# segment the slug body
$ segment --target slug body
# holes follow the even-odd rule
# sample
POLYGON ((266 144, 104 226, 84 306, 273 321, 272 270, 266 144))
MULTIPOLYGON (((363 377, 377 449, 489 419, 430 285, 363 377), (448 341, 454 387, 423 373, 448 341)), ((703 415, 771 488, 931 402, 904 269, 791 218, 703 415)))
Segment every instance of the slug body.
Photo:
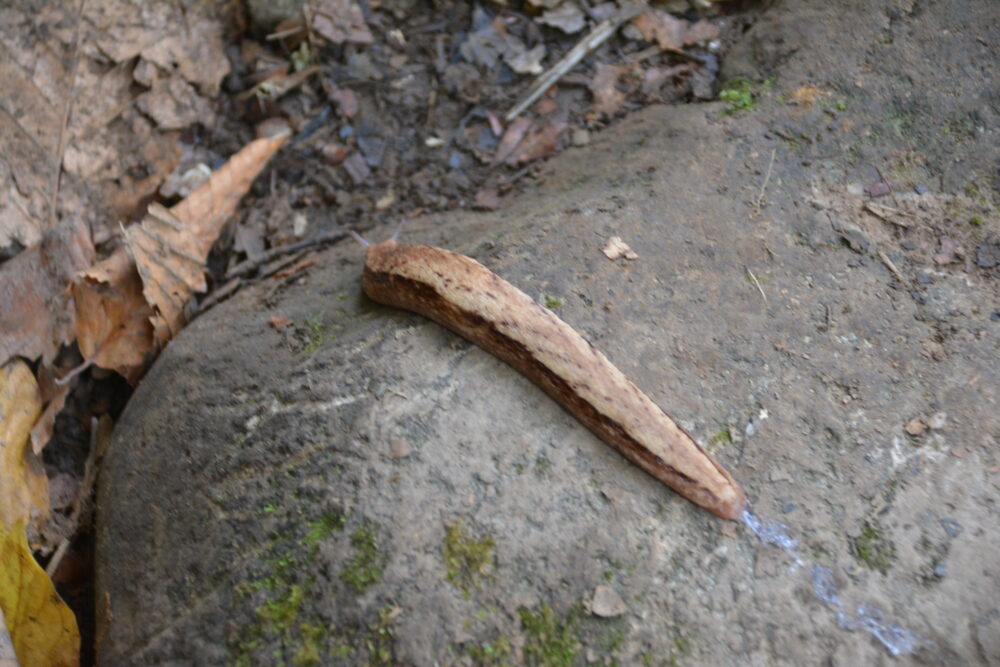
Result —
POLYGON ((679 426, 572 327, 476 261, 454 252, 427 246, 402 245, 390 240, 368 247, 363 275, 363 289, 373 301, 418 313, 454 331, 504 361, 531 380, 604 441, 616 448, 629 460, 694 503, 725 519, 737 519, 746 506, 745 494, 732 477, 679 426))

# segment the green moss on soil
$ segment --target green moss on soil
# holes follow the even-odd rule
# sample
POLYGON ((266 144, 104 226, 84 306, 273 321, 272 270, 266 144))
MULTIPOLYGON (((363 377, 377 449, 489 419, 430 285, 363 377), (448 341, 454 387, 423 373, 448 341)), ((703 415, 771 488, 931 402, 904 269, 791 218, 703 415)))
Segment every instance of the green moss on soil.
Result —
POLYGON ((474 645, 466 647, 466 653, 476 666, 480 667, 500 667, 506 665, 512 664, 512 651, 510 643, 506 638, 499 638, 494 641, 479 645, 474 645))
POLYGON ((468 597, 473 589, 479 589, 482 580, 489 572, 493 564, 493 557, 492 553, 495 543, 492 537, 488 535, 478 538, 473 537, 465 532, 459 520, 447 526, 446 534, 442 544, 442 556, 445 565, 447 579, 468 597))
POLYGON ((851 551, 857 561, 874 570, 886 574, 891 567, 895 557, 895 546, 883 534, 882 530, 875 524, 866 523, 860 534, 850 539, 851 551))
POLYGON ((544 297, 545 304, 548 309, 555 309, 561 307, 564 303, 563 299, 558 297, 546 294, 544 297))
POLYGON ((382 573, 379 553, 375 541, 375 531, 373 526, 369 524, 364 524, 355 531, 351 538, 352 544, 356 552, 354 557, 341 574, 341 579, 351 587, 356 593, 361 594, 380 580, 382 573))
POLYGON ((315 551, 321 541, 335 532, 342 530, 346 522, 346 517, 336 512, 331 512, 324 515, 319 519, 308 524, 309 530, 307 534, 301 541, 302 544, 315 551))
POLYGON ((737 78, 729 82, 728 87, 722 90, 719 95, 719 99, 728 103, 725 109, 725 113, 730 114, 734 114, 745 111, 752 112, 755 108, 755 104, 753 90, 753 83, 747 79, 737 78))
POLYGON ((728 426, 724 426, 711 437, 708 444, 708 449, 710 453, 714 453, 717 450, 727 445, 731 444, 733 440, 731 431, 728 426))
POLYGON ((574 664, 580 646, 578 625, 579 607, 575 606, 564 619, 560 619, 548 605, 543 603, 536 612, 523 608, 519 610, 522 626, 527 640, 524 647, 524 653, 527 664, 545 667, 569 667, 574 664))

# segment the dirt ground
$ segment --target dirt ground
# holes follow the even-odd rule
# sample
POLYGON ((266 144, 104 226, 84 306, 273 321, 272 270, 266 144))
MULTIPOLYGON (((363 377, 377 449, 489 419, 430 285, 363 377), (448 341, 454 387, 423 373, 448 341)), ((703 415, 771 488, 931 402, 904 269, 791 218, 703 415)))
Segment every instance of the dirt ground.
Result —
MULTIPOLYGON (((97 636, 101 664, 832 664, 995 664, 1000 662, 1000 504, 1000 367, 1000 156, 997 64, 1000 24, 996 3, 891 1, 821 4, 793 0, 770 5, 722 63, 723 79, 747 78, 746 97, 717 103, 650 107, 546 163, 535 186, 495 211, 432 214, 407 222, 402 240, 448 247, 478 259, 576 327, 715 455, 744 486, 758 516, 785 524, 800 558, 756 539, 748 529, 698 510, 622 459, 523 378, 491 356, 421 318, 374 305, 360 293, 361 248, 347 243, 326 251, 308 275, 278 291, 260 284, 198 317, 165 351, 137 390, 115 431, 98 487, 97 636), (608 260, 600 250, 610 236, 622 236, 639 258, 608 260), (274 315, 297 323, 281 333, 268 323, 274 315)), ((367 232, 375 240, 392 233, 381 226, 367 232)))

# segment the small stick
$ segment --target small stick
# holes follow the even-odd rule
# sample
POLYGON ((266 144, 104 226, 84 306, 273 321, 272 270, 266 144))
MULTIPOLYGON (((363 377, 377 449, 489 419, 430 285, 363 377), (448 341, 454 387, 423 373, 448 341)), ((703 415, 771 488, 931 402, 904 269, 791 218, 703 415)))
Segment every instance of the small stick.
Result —
POLYGON ((55 226, 63 160, 66 144, 66 134, 75 98, 76 76, 82 33, 83 13, 86 0, 80 0, 77 15, 77 22, 72 64, 69 72, 70 84, 59 132, 54 165, 54 172, 51 183, 49 207, 49 226, 55 226))
POLYGON ((261 266, 283 255, 298 252, 304 249, 337 242, 347 237, 348 232, 340 231, 322 235, 296 243, 271 249, 253 258, 248 258, 225 273, 223 281, 227 281, 235 277, 241 277, 249 274, 261 266))
POLYGON ((901 284, 906 284, 906 280, 903 275, 884 251, 880 250, 877 253, 879 258, 901 284))
POLYGON ((598 47, 614 34, 620 25, 644 11, 646 7, 645 2, 625 6, 614 16, 604 20, 596 26, 561 59, 547 71, 538 77, 526 96, 506 114, 505 119, 509 122, 518 116, 587 55, 598 47))
POLYGON ((776 153, 776 149, 772 149, 769 164, 766 175, 754 204, 754 212, 752 217, 759 215, 762 205, 767 186, 771 177, 773 165, 776 153))
POLYGON ((748 266, 745 266, 746 273, 750 279, 757 288, 761 295, 766 305, 767 302, 767 298, 765 293, 762 288, 761 284, 748 266))

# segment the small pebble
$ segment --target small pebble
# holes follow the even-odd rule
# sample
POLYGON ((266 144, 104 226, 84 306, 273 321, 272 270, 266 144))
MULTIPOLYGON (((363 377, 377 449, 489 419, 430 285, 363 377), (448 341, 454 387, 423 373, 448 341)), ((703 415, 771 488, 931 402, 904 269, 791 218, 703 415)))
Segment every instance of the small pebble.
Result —
POLYGON ((928 275, 920 275, 917 279, 919 284, 933 284, 933 278, 928 275))
POLYGON ((913 188, 917 194, 921 195, 925 194, 928 190, 927 186, 921 185, 917 185, 913 188))
POLYGON ((782 508, 782 512, 786 514, 790 513, 791 512, 795 509, 795 504, 791 502, 787 502, 782 508))
POLYGON ((1000 321, 1000 312, 992 312, 990 316, 991 321, 1000 321))
POLYGON ((942 411, 933 414, 926 422, 928 427, 935 430, 944 428, 947 421, 947 413, 942 411))
POLYGON ((963 532, 963 528, 959 522, 949 518, 943 518, 940 522, 946 533, 951 538, 956 538, 963 532))
POLYGON ((614 589, 609 586, 602 585, 596 587, 591 604, 591 612, 597 616, 607 618, 620 616, 627 612, 628 608, 622 598, 614 589))
POLYGON ((934 575, 938 577, 944 579, 947 575, 947 571, 945 563, 941 562, 935 565, 933 569, 934 575))
POLYGON ((393 459, 398 460, 409 456, 412 452, 412 446, 407 441, 402 438, 397 437, 390 440, 391 455, 393 459))

